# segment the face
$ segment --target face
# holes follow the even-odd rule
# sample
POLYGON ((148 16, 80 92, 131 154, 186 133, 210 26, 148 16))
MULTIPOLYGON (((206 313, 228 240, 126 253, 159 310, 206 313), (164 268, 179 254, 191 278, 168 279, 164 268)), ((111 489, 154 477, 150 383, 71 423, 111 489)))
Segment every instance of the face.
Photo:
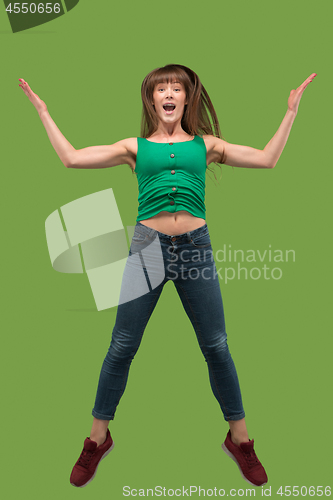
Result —
POLYGON ((185 90, 183 85, 178 82, 170 82, 168 83, 160 83, 156 85, 153 94, 153 103, 155 107, 155 110, 158 116, 163 122, 172 123, 182 119, 184 111, 184 107, 187 103, 185 90))

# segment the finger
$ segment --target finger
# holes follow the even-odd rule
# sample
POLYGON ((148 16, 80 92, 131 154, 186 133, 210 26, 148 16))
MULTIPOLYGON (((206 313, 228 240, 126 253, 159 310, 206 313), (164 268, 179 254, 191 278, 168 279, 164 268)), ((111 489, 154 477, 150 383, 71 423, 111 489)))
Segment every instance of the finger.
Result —
POLYGON ((19 85, 22 89, 26 96, 30 99, 32 98, 33 94, 32 90, 25 84, 19 84, 19 85))
POLYGON ((313 73, 304 81, 311 81, 318 75, 314 73, 313 73))
POLYGON ((19 84, 19 85, 25 93, 28 93, 30 89, 28 89, 26 85, 22 84, 19 84))
POLYGON ((34 94, 32 90, 29 85, 25 82, 22 86, 22 88, 26 94, 26 95, 30 96, 28 95, 32 95, 34 94))
POLYGON ((310 82, 311 80, 308 79, 306 80, 297 88, 297 92, 301 94, 302 94, 305 89, 310 82))
POLYGON ((25 80, 21 79, 19 79, 19 80, 23 86, 22 88, 26 88, 30 90, 31 90, 30 86, 29 85, 25 80))
POLYGON ((314 73, 312 74, 303 82, 302 87, 303 85, 305 89, 306 87, 309 83, 313 81, 313 79, 318 75, 314 73))

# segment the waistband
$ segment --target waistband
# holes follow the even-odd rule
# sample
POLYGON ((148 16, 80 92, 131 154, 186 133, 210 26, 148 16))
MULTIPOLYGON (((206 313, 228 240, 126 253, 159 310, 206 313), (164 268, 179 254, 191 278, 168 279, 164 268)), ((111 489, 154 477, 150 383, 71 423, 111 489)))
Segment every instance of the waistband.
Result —
POLYGON ((142 224, 138 221, 135 226, 135 230, 141 234, 147 235, 150 237, 155 237, 157 233, 160 240, 167 241, 190 241, 192 238, 209 233, 208 227, 206 223, 202 226, 191 231, 183 233, 176 235, 168 235, 164 233, 158 231, 142 224))

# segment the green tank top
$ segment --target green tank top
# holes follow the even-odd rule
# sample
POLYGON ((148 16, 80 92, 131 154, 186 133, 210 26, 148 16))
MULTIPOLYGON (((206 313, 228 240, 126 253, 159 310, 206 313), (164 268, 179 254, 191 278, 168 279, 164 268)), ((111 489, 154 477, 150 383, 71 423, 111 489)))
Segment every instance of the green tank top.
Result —
POLYGON ((152 217, 162 211, 173 213, 184 209, 197 217, 205 219, 205 193, 206 149, 203 137, 195 136, 193 140, 173 143, 156 143, 143 138, 137 138, 138 148, 135 171, 137 175, 139 191, 138 204, 138 214, 136 222, 152 217))

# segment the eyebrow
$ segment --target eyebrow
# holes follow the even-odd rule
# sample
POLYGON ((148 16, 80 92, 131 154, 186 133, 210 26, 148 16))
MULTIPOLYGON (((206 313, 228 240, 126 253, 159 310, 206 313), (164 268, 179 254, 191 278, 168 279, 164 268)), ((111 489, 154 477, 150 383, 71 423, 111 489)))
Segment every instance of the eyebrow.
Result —
MULTIPOLYGON (((168 82, 161 82, 157 83, 157 85, 163 85, 167 83, 168 82)), ((175 82, 171 82, 171 84, 177 84, 181 85, 181 82, 177 82, 179 81, 175 82)))

